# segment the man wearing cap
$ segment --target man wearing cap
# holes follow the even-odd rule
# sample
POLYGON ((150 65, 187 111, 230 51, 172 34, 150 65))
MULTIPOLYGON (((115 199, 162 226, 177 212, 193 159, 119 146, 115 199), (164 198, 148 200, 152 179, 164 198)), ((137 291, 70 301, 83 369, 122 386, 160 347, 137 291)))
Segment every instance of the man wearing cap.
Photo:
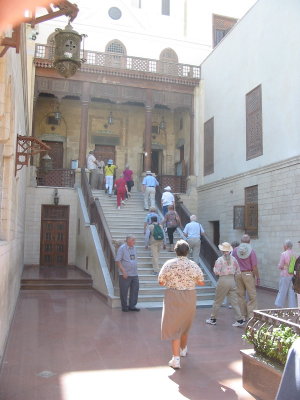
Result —
POLYGON ((168 211, 168 206, 170 205, 174 205, 175 201, 174 195, 171 192, 171 188, 172 187, 168 186, 164 188, 164 192, 161 199, 162 209, 163 216, 165 216, 168 211))
POLYGON ((110 198, 112 194, 113 181, 114 175, 117 168, 117 166, 113 164, 113 160, 109 159, 106 166, 105 167, 104 171, 105 173, 105 184, 106 188, 105 193, 107 193, 108 191, 110 198))
POLYGON ((259 273, 257 267, 257 258, 255 253, 250 244, 250 235, 244 234, 241 239, 241 244, 233 250, 232 254, 238 262, 240 268, 241 274, 236 277, 237 289, 238 300, 241 312, 244 319, 245 320, 253 317, 253 310, 257 308, 256 291, 256 284, 259 285, 259 273), (246 301, 246 291, 248 296, 248 301, 246 301))
POLYGON ((186 237, 189 245, 192 252, 193 261, 197 263, 198 265, 199 261, 199 257, 201 244, 201 236, 205 235, 204 229, 203 228, 201 224, 197 222, 197 218, 196 215, 191 215, 190 218, 190 223, 186 224, 185 229, 184 227, 183 233, 186 237))
POLYGON ((144 208, 145 210, 149 210, 149 199, 150 201, 150 207, 155 207, 155 195, 156 187, 160 184, 152 174, 151 171, 146 171, 146 175, 143 180, 142 185, 142 189, 144 193, 144 208))

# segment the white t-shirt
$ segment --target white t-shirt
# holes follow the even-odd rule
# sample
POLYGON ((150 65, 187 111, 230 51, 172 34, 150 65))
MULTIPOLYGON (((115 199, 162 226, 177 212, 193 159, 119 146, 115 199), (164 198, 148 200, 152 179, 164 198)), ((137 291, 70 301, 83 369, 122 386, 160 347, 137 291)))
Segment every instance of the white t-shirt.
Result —
POLYGON ((174 200, 174 195, 170 192, 169 191, 165 191, 162 195, 161 202, 162 200, 162 205, 165 206, 171 205, 173 204, 175 199, 174 200))
POLYGON ((89 154, 87 158, 87 168, 90 170, 96 169, 97 167, 96 163, 95 165, 96 158, 93 154, 89 154))

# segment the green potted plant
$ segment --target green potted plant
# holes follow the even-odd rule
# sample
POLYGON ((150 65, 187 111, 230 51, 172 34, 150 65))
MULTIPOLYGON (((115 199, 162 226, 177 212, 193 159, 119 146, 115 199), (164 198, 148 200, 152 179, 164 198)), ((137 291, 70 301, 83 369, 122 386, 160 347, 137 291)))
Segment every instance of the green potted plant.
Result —
POLYGON ((254 311, 254 317, 248 322, 243 339, 252 344, 254 349, 241 350, 243 362, 243 385, 246 390, 261 400, 274 400, 281 378, 288 352, 294 341, 300 337, 300 309, 284 309, 276 310, 273 309, 269 310, 254 311))

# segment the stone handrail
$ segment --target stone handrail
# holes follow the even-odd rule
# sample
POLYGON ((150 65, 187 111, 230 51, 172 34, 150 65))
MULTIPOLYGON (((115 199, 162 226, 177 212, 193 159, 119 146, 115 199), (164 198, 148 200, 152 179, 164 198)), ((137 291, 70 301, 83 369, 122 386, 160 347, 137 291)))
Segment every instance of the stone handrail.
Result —
MULTIPOLYGON (((186 64, 182 64, 171 62, 167 62, 159 60, 136 57, 113 53, 109 53, 86 50, 81 52, 81 57, 84 61, 81 66, 81 70, 88 70, 91 66, 100 67, 104 67, 116 69, 120 69, 130 71, 136 71, 148 73, 167 75, 174 77, 179 77, 183 78, 200 80, 200 66, 186 64)), ((51 64, 54 57, 54 47, 49 45, 41 44, 36 44, 35 53, 35 58, 42 60, 50 60, 51 64)))
POLYGON ((81 169, 81 186, 83 195, 90 219, 90 223, 96 225, 98 234, 102 245, 103 250, 112 280, 116 284, 118 277, 118 269, 116 265, 115 258, 115 249, 112 243, 112 239, 104 214, 102 208, 98 199, 94 200, 92 193, 86 174, 85 169, 81 169))

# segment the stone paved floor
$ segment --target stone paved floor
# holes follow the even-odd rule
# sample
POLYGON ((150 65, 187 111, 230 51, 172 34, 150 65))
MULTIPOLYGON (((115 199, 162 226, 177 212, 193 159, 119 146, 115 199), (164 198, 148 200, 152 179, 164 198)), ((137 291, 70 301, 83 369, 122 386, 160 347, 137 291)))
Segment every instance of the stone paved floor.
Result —
MULTIPOLYGON (((21 291, 6 350, 0 375, 0 400, 7 400, 133 400, 174 399, 209 400, 254 399, 242 387, 240 349, 250 347, 240 339, 244 329, 230 327, 233 320, 233 310, 221 308, 217 326, 210 326, 203 323, 209 315, 209 308, 199 308, 190 335, 188 356, 182 360, 182 370, 175 371, 166 365, 170 357, 170 343, 160 341, 160 324, 161 310, 153 310, 145 309, 138 313, 123 313, 117 309, 110 309, 96 292, 91 290, 67 291, 21 291)), ((274 293, 265 291, 259 291, 259 308, 273 307, 274 293)))

